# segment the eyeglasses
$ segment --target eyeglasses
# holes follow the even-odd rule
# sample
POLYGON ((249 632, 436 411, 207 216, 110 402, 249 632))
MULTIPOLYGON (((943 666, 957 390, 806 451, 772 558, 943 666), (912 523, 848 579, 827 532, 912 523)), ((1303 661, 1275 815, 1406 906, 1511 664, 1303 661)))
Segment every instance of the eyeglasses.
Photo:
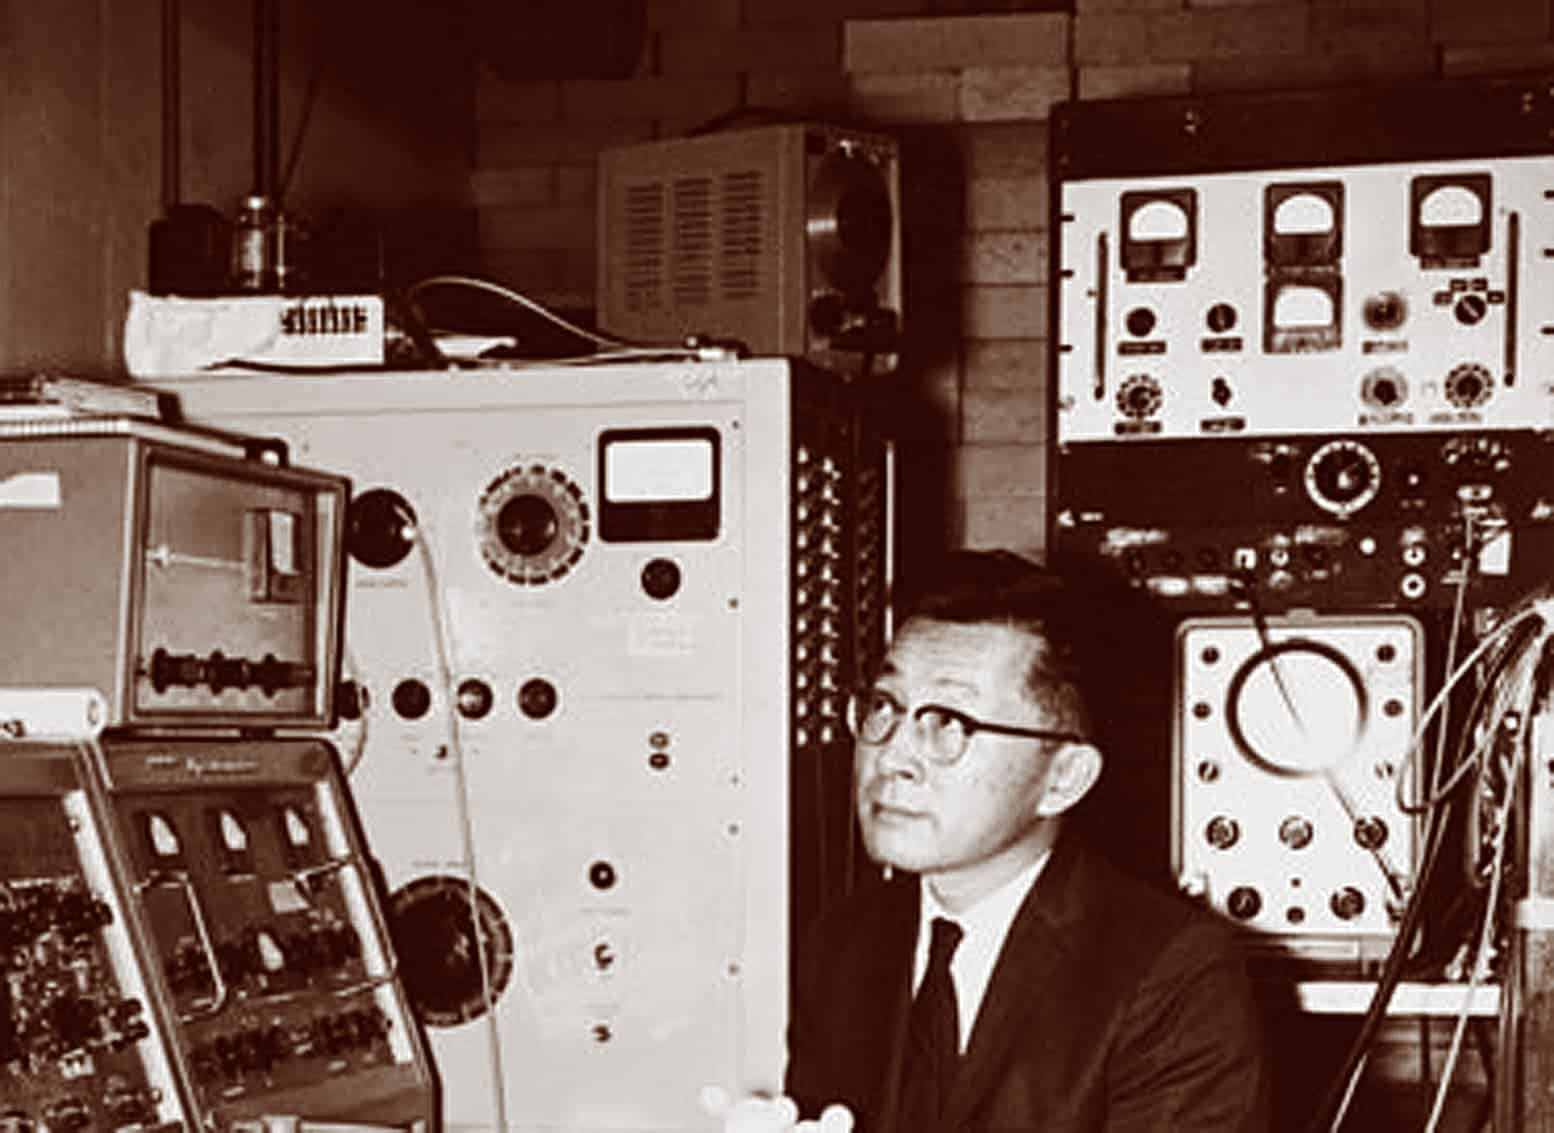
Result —
MULTIPOLYGON (((1086 742, 1084 736, 1068 731, 1029 728, 983 721, 951 707, 929 703, 919 705, 910 712, 919 747, 933 763, 943 766, 953 765, 963 757, 974 735, 979 731, 1002 735, 1072 742, 1086 742)), ((865 688, 853 692, 848 704, 848 723, 854 735, 863 742, 875 745, 888 743, 909 711, 887 692, 877 688, 865 688)))

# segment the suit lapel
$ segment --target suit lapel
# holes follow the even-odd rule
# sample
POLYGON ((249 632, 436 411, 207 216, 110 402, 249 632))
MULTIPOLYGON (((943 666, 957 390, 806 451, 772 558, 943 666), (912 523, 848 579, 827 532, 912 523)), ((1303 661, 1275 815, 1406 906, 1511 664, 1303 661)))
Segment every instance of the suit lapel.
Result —
POLYGON ((946 1109, 945 1128, 957 1128, 985 1098, 1006 1062, 1017 1037, 1028 1032, 1028 1019, 1049 996, 1051 982, 1069 968, 1077 937, 1073 925, 1082 917, 1084 892, 1078 877, 1082 867, 1081 854, 1071 839, 1061 839, 1014 918, 990 980, 946 1109))

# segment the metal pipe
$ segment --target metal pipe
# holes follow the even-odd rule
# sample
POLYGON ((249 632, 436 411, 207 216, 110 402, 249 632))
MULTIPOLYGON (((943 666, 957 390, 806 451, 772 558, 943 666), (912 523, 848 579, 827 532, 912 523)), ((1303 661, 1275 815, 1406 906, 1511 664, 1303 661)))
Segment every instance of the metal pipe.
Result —
POLYGON ((254 0, 253 144, 253 194, 272 200, 278 188, 279 150, 279 0, 254 0))
POLYGON ((179 202, 181 194, 181 46, 180 7, 179 0, 162 0, 161 10, 162 132, 161 144, 162 174, 161 192, 164 215, 179 202))

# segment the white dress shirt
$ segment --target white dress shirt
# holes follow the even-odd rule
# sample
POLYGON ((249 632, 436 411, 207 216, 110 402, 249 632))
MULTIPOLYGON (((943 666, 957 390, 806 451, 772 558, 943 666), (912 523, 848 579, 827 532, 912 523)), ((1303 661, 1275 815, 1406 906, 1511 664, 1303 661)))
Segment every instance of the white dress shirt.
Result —
POLYGON ((921 880, 920 915, 914 962, 913 981, 914 995, 926 972, 932 921, 936 917, 944 917, 958 924, 964 933, 951 961, 951 974, 956 992, 959 1027, 959 1051, 964 1054, 978 1012, 1005 939, 1014 918, 1050 855, 1050 850, 998 889, 986 895, 969 908, 958 913, 951 913, 939 902, 927 880, 921 880))

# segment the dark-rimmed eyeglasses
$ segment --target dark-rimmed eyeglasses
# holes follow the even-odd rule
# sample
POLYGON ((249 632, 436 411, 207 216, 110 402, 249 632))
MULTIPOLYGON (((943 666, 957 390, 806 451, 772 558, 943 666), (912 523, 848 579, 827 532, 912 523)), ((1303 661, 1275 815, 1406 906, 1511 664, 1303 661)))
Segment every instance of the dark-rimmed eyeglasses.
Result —
MULTIPOLYGON (((957 763, 964 755, 974 735, 980 731, 1001 735, 1069 742, 1087 742, 1085 737, 1073 732, 1002 724, 981 720, 957 709, 926 702, 910 710, 915 737, 922 752, 935 764, 947 766, 957 763)), ((848 701, 848 724, 855 737, 868 744, 877 745, 889 742, 903 719, 909 715, 909 710, 886 691, 876 688, 863 688, 854 692, 848 701)))

